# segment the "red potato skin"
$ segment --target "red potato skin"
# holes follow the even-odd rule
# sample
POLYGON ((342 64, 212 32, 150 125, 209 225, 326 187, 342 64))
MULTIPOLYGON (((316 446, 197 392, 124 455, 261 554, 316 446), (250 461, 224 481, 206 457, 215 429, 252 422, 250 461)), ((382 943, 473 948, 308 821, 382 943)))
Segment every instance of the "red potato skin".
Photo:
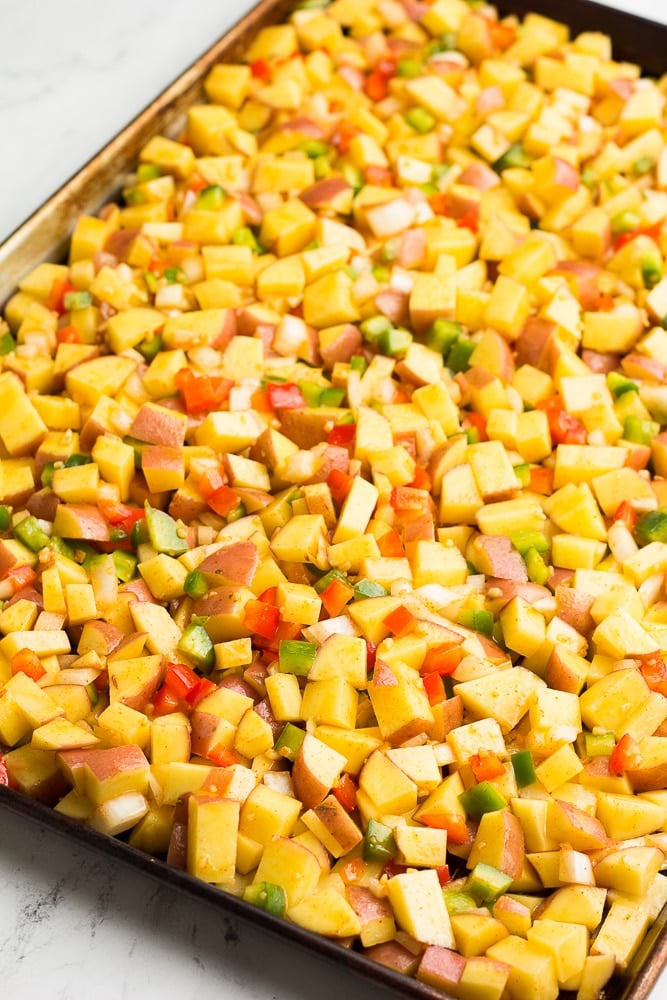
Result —
POLYGON ((481 535, 474 540, 473 549, 481 550, 488 561, 494 576, 502 580, 511 581, 517 584, 524 584, 528 582, 528 578, 525 563, 519 552, 513 548, 510 540, 505 536, 481 535))
POLYGON ((187 424, 183 419, 168 408, 152 403, 144 403, 134 419, 130 429, 130 436, 151 444, 160 445, 178 449, 182 449, 185 439, 187 424))
POLYGON ((388 917, 393 917, 393 911, 387 899, 376 897, 368 887, 351 884, 346 887, 346 893, 348 901, 363 924, 371 921, 384 919, 388 917))
POLYGON ((224 547, 216 551, 206 558, 199 564, 198 569, 203 573, 219 574, 234 583, 249 587, 259 564, 259 555, 256 547, 251 541, 241 541, 224 547))
POLYGON ((531 604, 551 596, 551 592, 547 588, 531 582, 521 582, 500 578, 489 578, 486 583, 485 588, 487 595, 490 590, 502 592, 497 598, 494 593, 494 599, 506 604, 517 595, 531 604))
POLYGON ((69 512, 75 515, 78 523, 78 538, 87 541, 109 541, 109 526, 98 508, 91 504, 77 504, 67 503, 67 508, 69 512))
POLYGON ((446 991, 456 989, 461 979, 467 961, 463 956, 452 950, 438 945, 429 945, 422 956, 417 973, 417 979, 430 985, 446 991))
POLYGON ((353 324, 346 324, 334 342, 325 347, 320 343, 319 348, 325 366, 332 368, 336 362, 349 362, 351 357, 362 347, 362 338, 358 327, 353 324))
POLYGON ((590 613, 590 609, 594 601, 594 597, 576 590, 568 586, 559 585, 555 587, 556 607, 558 616, 584 636, 589 635, 596 625, 590 613))
POLYGON ((581 356, 584 363, 588 365, 592 372, 600 374, 606 374, 617 369, 619 364, 619 356, 611 353, 602 353, 588 349, 584 349, 581 356))
MULTIPOLYGON (((470 164, 460 175, 458 182, 464 185, 474 187, 481 191, 488 190, 500 184, 501 180, 497 173, 482 162, 470 164)), ((491 110, 491 102, 498 100, 498 92, 500 96, 500 103, 495 103, 492 107, 501 107, 505 104, 500 87, 488 87, 480 94, 478 101, 483 99, 489 106, 484 109, 486 111, 491 110)))
POLYGON ((348 205, 352 189, 348 182, 341 176, 334 176, 317 182, 300 193, 299 198, 309 207, 313 209, 330 209, 336 212, 337 206, 342 209, 348 205))
POLYGON ((180 797, 174 809, 174 817, 169 846, 166 859, 168 864, 178 869, 185 870, 187 866, 187 846, 188 814, 189 810, 188 803, 189 798, 192 793, 188 792, 180 797))
POLYGON ((254 709, 260 717, 270 725, 275 739, 277 739, 284 727, 284 723, 276 719, 272 712, 268 698, 262 698, 255 704, 254 709))
POLYGON ((409 300, 408 294, 395 289, 387 289, 378 293, 375 298, 375 304, 378 310, 384 315, 393 323, 397 325, 407 323, 409 312, 408 304, 409 300))
POLYGON ((52 490, 47 487, 32 494, 27 503, 26 507, 28 511, 36 517, 44 520, 53 521, 60 500, 52 490))
POLYGON ((148 767, 148 761, 142 750, 134 744, 130 744, 122 746, 102 749, 94 748, 88 751, 88 755, 82 761, 96 777, 100 782, 120 773, 128 773, 132 771, 148 767))
POLYGON ((142 469, 166 469, 177 471, 181 469, 183 464, 183 455, 182 450, 162 445, 150 445, 142 451, 142 469))
POLYGON ((403 530, 403 540, 404 544, 421 540, 431 541, 435 540, 435 519, 433 513, 426 512, 405 524, 403 530))
POLYGON ((425 256, 427 243, 425 234, 423 229, 417 228, 406 231, 402 238, 397 259, 400 266, 407 268, 415 267, 422 263, 425 256))
POLYGON ((350 465, 350 456, 347 448, 335 445, 327 445, 322 454, 322 461, 316 472, 308 482, 312 484, 326 481, 330 473, 335 469, 348 473, 350 465))
POLYGON ((152 594, 146 583, 142 579, 138 578, 127 583, 119 587, 119 592, 132 594, 137 601, 150 603, 158 603, 152 594))
POLYGON ((557 331, 556 324, 531 315, 526 322, 522 331, 514 344, 517 365, 529 364, 540 369, 549 368, 553 351, 553 344, 557 331))
POLYGON ((31 587, 27 587, 20 590, 4 603, 4 608, 7 608, 21 600, 27 600, 35 604, 41 612, 43 609, 43 599, 41 594, 31 587))
POLYGON ((396 941, 390 941, 370 947, 364 950, 364 954, 372 960, 406 975, 414 975, 419 963, 420 956, 409 950, 396 941))

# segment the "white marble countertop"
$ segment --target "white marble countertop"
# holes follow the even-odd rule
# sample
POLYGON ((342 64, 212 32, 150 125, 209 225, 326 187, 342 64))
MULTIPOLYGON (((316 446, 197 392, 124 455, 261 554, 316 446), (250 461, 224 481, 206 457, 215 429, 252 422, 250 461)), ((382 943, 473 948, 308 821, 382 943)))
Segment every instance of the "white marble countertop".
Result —
MULTIPOLYGON (((24 1000, 38 996, 51 1000, 116 1000, 163 1000, 165 994, 211 1000, 226 996, 241 1000, 306 1000, 317 993, 318 999, 378 1000, 387 993, 288 946, 272 940, 201 903, 174 896, 153 881, 2 810, 0 824, 0 972, 3 996, 24 1000)), ((252 0, 189 0, 188 4, 151 0, 57 0, 0 0, 0 124, 3 141, 0 159, 0 241, 15 228, 252 5, 252 0)), ((667 0, 616 0, 613 5, 667 21, 667 0)), ((667 996, 667 972, 652 996, 667 996)))

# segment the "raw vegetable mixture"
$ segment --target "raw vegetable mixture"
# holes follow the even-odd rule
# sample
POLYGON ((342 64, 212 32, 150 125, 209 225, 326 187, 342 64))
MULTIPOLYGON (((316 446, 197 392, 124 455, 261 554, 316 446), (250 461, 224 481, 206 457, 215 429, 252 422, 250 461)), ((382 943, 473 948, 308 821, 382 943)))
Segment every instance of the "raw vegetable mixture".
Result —
POLYGON ((493 6, 460 0, 305 0, 283 24, 261 29, 240 64, 218 63, 204 80, 207 102, 191 107, 182 136, 151 138, 123 185, 122 200, 76 222, 67 264, 42 263, 24 278, 0 322, 0 781, 245 899, 465 1000, 552 1000, 564 989, 591 1000, 628 964, 667 899, 664 858, 667 847, 667 382, 667 163, 664 80, 643 79, 637 66, 616 61, 603 33, 580 34, 539 15, 500 18, 493 6))

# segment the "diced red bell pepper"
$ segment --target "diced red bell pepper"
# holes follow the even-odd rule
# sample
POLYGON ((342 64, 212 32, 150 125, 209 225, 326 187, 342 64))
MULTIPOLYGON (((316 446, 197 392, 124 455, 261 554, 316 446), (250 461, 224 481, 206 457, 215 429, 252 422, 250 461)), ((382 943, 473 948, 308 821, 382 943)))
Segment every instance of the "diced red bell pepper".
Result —
POLYGON ((371 673, 375 667, 377 648, 376 644, 369 640, 366 640, 367 656, 367 672, 371 673))
POLYGON ((185 664, 175 663, 169 663, 166 669, 164 683, 173 693, 179 699, 186 700, 191 691, 198 683, 200 679, 199 675, 191 668, 185 664))
POLYGON ((478 437, 480 442, 487 441, 488 439, 486 420, 483 415, 475 411, 470 411, 466 413, 465 420, 467 425, 477 431, 478 437))
POLYGON ((462 656, 461 644, 442 644, 432 647, 428 650, 424 659, 421 670, 422 676, 431 673, 435 673, 445 676, 453 674, 461 660, 462 656))
POLYGON ((471 210, 467 210, 461 217, 456 220, 456 225, 460 228, 466 228, 475 233, 478 231, 479 225, 479 221, 477 213, 471 210))
POLYGON ((394 443, 404 448, 404 449, 413 459, 416 458, 416 440, 414 434, 403 434, 399 433, 394 435, 394 443))
POLYGON ((348 152, 351 141, 358 135, 361 134, 361 129, 357 126, 348 121, 343 120, 340 123, 333 141, 338 148, 339 153, 343 155, 348 152))
POLYGON ((432 672, 423 674, 422 678, 424 686, 430 705, 440 704, 446 700, 446 694, 443 681, 441 675, 436 672, 432 672))
POLYGON ((536 408, 546 413, 552 440, 555 444, 587 444, 587 432, 583 423, 563 408, 560 397, 556 396, 537 403, 536 408))
POLYGON ((610 774, 620 777, 628 770, 634 769, 640 767, 642 762, 642 758, 638 743, 634 739, 629 733, 625 733, 621 738, 612 751, 609 757, 608 766, 610 774))
POLYGON ((47 673, 40 659, 35 652, 27 648, 22 648, 15 653, 11 659, 11 671, 13 675, 21 672, 25 674, 34 681, 39 680, 47 673))
POLYGON ((333 468, 326 479, 334 502, 339 505, 343 503, 347 496, 352 485, 353 479, 351 476, 341 470, 333 468))
POLYGON ((365 873, 365 863, 361 857, 353 857, 348 860, 343 862, 338 870, 343 880, 347 884, 353 884, 359 882, 365 873))
POLYGON ((640 664, 640 671, 650 690, 661 694, 667 697, 667 665, 661 655, 657 653, 643 658, 640 664))
POLYGON ((442 866, 438 866, 435 870, 438 877, 439 884, 443 886, 447 885, 451 880, 451 875, 448 864, 442 866))
POLYGON ((445 192, 434 192, 428 196, 429 205, 435 214, 443 216, 448 216, 450 206, 448 196, 445 192))
POLYGON ((66 311, 64 304, 64 299, 65 295, 71 292, 75 292, 78 290, 65 278, 56 278, 53 283, 47 297, 47 308, 54 311, 59 315, 63 315, 66 311))
POLYGON ((493 46, 502 51, 508 48, 513 42, 516 36, 516 30, 512 25, 501 22, 494 22, 490 22, 489 30, 493 46))
POLYGON ((645 235, 657 241, 661 233, 663 223, 662 221, 648 226, 638 227, 632 231, 619 234, 615 240, 613 246, 614 252, 616 252, 640 235, 645 235))
POLYGON ((241 763, 240 757, 234 751, 227 747, 216 748, 209 749, 206 755, 206 759, 211 761, 217 766, 225 768, 232 765, 241 763))
POLYGON ((191 708, 195 708, 202 699, 215 690, 216 686, 209 678, 203 677, 199 677, 196 685, 191 690, 187 696, 186 701, 191 708))
POLYGON ((266 638, 271 639, 275 636, 280 620, 279 610, 274 606, 258 600, 249 600, 245 607, 244 622, 246 628, 266 638))
POLYGON ((207 502, 211 509, 221 517, 226 518, 233 510, 239 506, 240 501, 239 494, 232 488, 226 485, 222 485, 206 498, 207 502))
POLYGON ((233 384, 231 380, 218 376, 203 375, 195 376, 189 368, 182 368, 175 376, 175 384, 182 396, 186 410, 191 415, 220 409, 227 401, 233 384))
POLYGON ((56 340, 58 344, 69 343, 80 343, 81 339, 79 331, 73 325, 69 325, 56 330, 56 340))
POLYGON ((400 536, 396 529, 392 528, 377 539, 377 543, 381 556, 391 558, 402 558, 406 555, 404 546, 400 536))
POLYGON ((415 467, 415 475, 412 481, 408 484, 410 488, 430 491, 432 487, 432 481, 430 476, 426 470, 420 466, 415 467))
POLYGON ((330 617, 336 617, 341 614, 342 610, 354 596, 354 587, 335 577, 320 595, 324 607, 330 617))
POLYGON ((266 82, 270 81, 272 73, 269 63, 264 59, 257 59, 250 63, 251 74, 254 78, 266 83, 266 82))
POLYGON ((393 174, 389 168, 371 164, 364 169, 364 176, 366 183, 374 186, 385 187, 392 187, 394 183, 393 174))
POLYGON ((357 786, 354 780, 349 773, 345 772, 341 776, 338 781, 333 787, 332 791, 337 800, 348 812, 352 812, 356 807, 357 801, 356 796, 357 790, 357 786))
POLYGON ((547 496, 553 492, 554 471, 553 468, 542 466, 537 466, 529 468, 529 487, 531 491, 547 496))
POLYGON ((638 518, 637 512, 633 507, 630 501, 625 500, 620 503, 613 516, 613 522, 621 522, 627 527, 630 532, 634 531, 638 518))
POLYGON ((465 819, 457 815, 449 813, 430 813, 428 814, 420 814, 419 819, 423 824, 431 828, 447 830, 447 839, 453 843, 462 844, 468 843, 470 839, 470 833, 465 819))
POLYGON ((154 697, 152 702, 153 706, 152 716, 155 718, 170 714, 174 712, 182 710, 183 706, 179 699, 169 687, 165 685, 159 688, 154 697))
POLYGON ((333 446, 348 447, 352 446, 354 442, 356 431, 356 425, 352 423, 350 424, 339 424, 333 427, 327 437, 327 443, 333 446))
POLYGON ((113 526, 119 529, 129 535, 135 523, 141 520, 145 519, 145 509, 134 507, 120 503, 116 503, 102 500, 99 503, 100 510, 107 521, 113 526))
POLYGON ((480 751, 480 753, 473 755, 470 759, 470 766, 477 782, 492 780, 505 774, 505 769, 501 760, 498 755, 490 751, 480 751))
POLYGON ((266 388, 268 400, 270 407, 275 410, 286 409, 300 409, 306 407, 305 399, 301 390, 295 383, 268 383, 266 388))
POLYGON ((263 591, 258 597, 258 600, 264 603, 272 605, 277 607, 277 586, 272 586, 263 591))
POLYGON ((400 874, 404 874, 407 870, 407 866, 392 860, 385 863, 382 869, 381 876, 385 876, 388 878, 392 878, 400 874))
POLYGON ((416 620, 413 614, 403 605, 400 605, 383 619, 384 624, 394 636, 401 637, 407 634, 413 627, 416 620))
POLYGON ((365 94, 374 101, 381 101, 386 98, 389 92, 387 77, 376 68, 368 74, 365 80, 363 89, 365 94))

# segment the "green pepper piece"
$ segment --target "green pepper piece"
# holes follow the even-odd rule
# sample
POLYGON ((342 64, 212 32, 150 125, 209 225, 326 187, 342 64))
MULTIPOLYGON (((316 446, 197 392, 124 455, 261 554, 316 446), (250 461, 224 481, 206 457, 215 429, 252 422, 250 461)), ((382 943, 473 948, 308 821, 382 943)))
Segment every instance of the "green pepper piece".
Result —
POLYGON ((197 667, 205 673, 209 673, 215 665, 215 652, 212 641, 203 625, 190 623, 185 629, 177 645, 177 649, 197 667))
POLYGON ((446 908, 450 915, 471 910, 477 909, 478 905, 477 901, 471 894, 461 890, 451 889, 444 887, 442 893, 446 908))
POLYGON ((302 393, 306 406, 312 408, 321 406, 321 397, 325 387, 318 383, 307 381, 300 381, 298 386, 302 393))
POLYGON ((113 560, 117 577, 119 581, 125 583, 133 579, 136 574, 137 558, 133 553, 126 552, 120 549, 116 549, 112 553, 113 560))
POLYGON ((151 361, 163 350, 163 342, 162 338, 158 333, 146 338, 139 344, 137 348, 147 362, 151 361))
POLYGON ((489 611, 482 609, 463 609, 457 617, 457 623, 475 631, 480 632, 490 638, 492 637, 494 623, 493 614, 489 611))
POLYGON ((342 175, 347 182, 353 189, 355 194, 364 187, 365 181, 363 173, 359 167, 351 163, 345 163, 342 167, 342 175))
POLYGON ((52 483, 53 475, 55 468, 55 462, 49 460, 43 467, 40 477, 40 482, 43 487, 50 487, 52 483))
POLYGON ((278 668, 280 672, 290 673, 300 676, 306 676, 311 668, 317 652, 317 644, 299 640, 281 640, 279 644, 279 651, 278 668))
POLYGON ((49 540, 49 545, 52 550, 65 558, 75 561, 75 551, 70 544, 60 537, 58 536, 51 536, 49 540))
POLYGON ((530 167, 533 161, 533 157, 528 153, 520 143, 515 143, 491 165, 495 171, 500 173, 506 169, 517 168, 522 168, 526 169, 530 167))
POLYGON ((339 570, 333 569, 324 574, 321 578, 314 583, 314 588, 319 595, 336 579, 348 584, 351 583, 350 582, 347 576, 339 570))
POLYGON ((641 224, 641 220, 637 212, 631 209, 627 209, 615 214, 610 220, 610 224, 612 235, 616 236, 636 230, 641 224))
POLYGON ((426 335, 425 341, 427 346, 433 350, 438 352, 445 356, 448 354, 451 348, 463 334, 463 328, 461 324, 455 321, 439 317, 434 321, 426 335))
POLYGON ((82 290, 66 292, 63 297, 63 306, 66 311, 72 311, 89 307, 92 303, 92 297, 90 292, 82 290))
POLYGON ((401 328, 394 328, 384 331, 380 336, 378 342, 378 349, 383 354, 392 357, 396 357, 404 355, 409 348, 413 341, 413 336, 409 331, 401 328))
POLYGON ((184 583, 184 593, 190 597, 195 599, 201 597, 208 592, 209 586, 205 576, 201 571, 195 569, 189 572, 186 577, 184 583))
POLYGON ((530 483, 530 463, 521 463, 512 467, 523 488, 528 487, 530 483))
POLYGON ((519 553, 525 557, 526 553, 531 549, 535 549, 538 553, 542 554, 548 551, 549 547, 549 543, 546 537, 542 532, 536 531, 521 530, 510 535, 510 540, 519 553))
POLYGON ((33 552, 37 552, 49 544, 50 536, 44 532, 36 518, 32 514, 28 516, 15 524, 13 530, 15 538, 33 552))
POLYGON ((274 745, 274 751, 283 757, 292 762, 294 761, 305 736, 305 731, 297 726, 288 722, 283 728, 274 745))
POLYGON ((642 546, 654 541, 659 541, 663 542, 667 541, 667 508, 658 508, 657 510, 649 511, 640 517, 635 526, 634 534, 637 542, 642 546))
POLYGON ((404 119, 414 130, 420 134, 426 134, 433 131, 438 121, 433 114, 421 106, 412 108, 405 112, 404 119))
POLYGON ((0 356, 6 355, 14 351, 16 347, 16 341, 10 332, 6 331, 0 335, 0 356))
POLYGON ((92 708, 96 707, 99 701, 99 692, 94 682, 92 682, 86 686, 86 690, 88 694, 92 708))
POLYGON ((647 155, 638 158, 632 165, 632 170, 636 175, 641 176, 650 172, 654 166, 654 159, 647 155))
POLYGON ((377 344, 383 334, 393 329, 391 322, 385 315, 377 315, 368 318, 361 323, 359 328, 363 338, 368 343, 373 344, 377 344))
POLYGON ((181 533, 177 522, 168 514, 158 509, 152 508, 146 500, 145 505, 146 516, 145 521, 146 528, 150 542, 156 552, 174 556, 182 554, 188 550, 187 540, 181 533))
POLYGON ((627 416, 624 421, 623 434, 624 439, 631 442, 644 445, 650 445, 651 441, 660 431, 660 425, 656 422, 632 414, 627 416))
POLYGON ((287 907, 287 897, 283 887, 273 883, 262 881, 246 886, 243 893, 244 900, 276 916, 284 917, 287 907))
POLYGON ((320 406, 326 406, 337 407, 341 406, 345 396, 345 391, 343 388, 329 387, 325 387, 320 396, 320 406))
POLYGON ((468 814, 472 819, 479 820, 485 813, 499 810, 507 806, 507 800, 490 781, 483 781, 465 791, 459 796, 459 800, 468 814))
POLYGON ((350 360, 350 370, 359 372, 359 373, 363 374, 367 367, 367 363, 365 358, 361 355, 357 354, 352 356, 350 360))
POLYGON ((536 548, 530 548, 525 554, 524 559, 528 576, 531 582, 545 586, 551 574, 550 570, 543 557, 536 548))
POLYGON ((625 376, 617 372, 609 372, 606 379, 607 385, 616 398, 628 392, 639 392, 639 385, 625 376))
POLYGON ((611 732, 607 733, 590 733, 584 732, 577 739, 577 748, 581 756, 590 758, 598 756, 609 756, 614 748, 616 744, 615 734, 611 732))
POLYGON ((11 521, 12 508, 10 506, 2 504, 4 505, 0 505, 0 531, 5 531, 9 528, 11 521))
POLYGON ((447 367, 454 373, 458 373, 463 372, 470 367, 470 358, 476 346, 472 340, 465 338, 460 338, 451 347, 447 355, 445 363, 447 367))
POLYGON ((363 858, 367 861, 389 861, 393 859, 396 849, 395 839, 391 828, 380 822, 370 817, 363 843, 363 858))
POLYGON ((534 783, 537 778, 533 756, 530 750, 515 751, 511 756, 511 762, 518 788, 522 788, 534 783))
POLYGON ((391 275, 389 268, 385 265, 381 264, 377 264, 372 267, 372 275, 379 284, 385 284, 389 282, 391 275))
POLYGON ((162 175, 162 171, 160 167, 154 164, 147 163, 143 163, 138 166, 136 173, 137 182, 142 183, 156 179, 162 175))
POLYGON ((195 205, 196 210, 215 211, 220 211, 227 198, 226 190, 217 184, 212 184, 202 189, 198 195, 195 205))
POLYGON ((239 245, 249 246, 254 253, 261 255, 267 252, 255 235, 250 227, 240 227, 232 232, 231 239, 232 244, 239 245))
POLYGON ((651 253, 646 253, 641 262, 641 271, 643 284, 647 289, 651 289, 662 280, 663 274, 662 258, 658 250, 651 253))
POLYGON ((227 515, 226 519, 227 523, 232 523, 230 522, 236 521, 246 516, 247 511, 245 505, 240 501, 227 515))
POLYGON ((581 181, 586 187, 590 189, 594 188, 597 181, 597 176, 594 170, 589 167, 585 167, 581 174, 581 181))
POLYGON ((397 76, 404 78, 412 78, 422 76, 425 72, 425 68, 423 63, 416 59, 400 59, 397 64, 397 76))
POLYGON ((83 465, 92 464, 92 457, 78 453, 73 453, 72 455, 68 456, 62 465, 66 468, 78 467, 83 465))
POLYGON ((303 152, 309 159, 317 159, 321 157, 324 157, 331 152, 331 147, 321 140, 309 139, 299 144, 296 148, 303 152))
POLYGON ((362 578, 354 587, 354 601, 383 596, 387 596, 387 590, 380 584, 368 579, 362 578))
POLYGON ((466 889, 481 902, 486 904, 493 903, 500 896, 509 889, 513 881, 512 877, 490 865, 480 862, 471 871, 466 882, 466 889))

